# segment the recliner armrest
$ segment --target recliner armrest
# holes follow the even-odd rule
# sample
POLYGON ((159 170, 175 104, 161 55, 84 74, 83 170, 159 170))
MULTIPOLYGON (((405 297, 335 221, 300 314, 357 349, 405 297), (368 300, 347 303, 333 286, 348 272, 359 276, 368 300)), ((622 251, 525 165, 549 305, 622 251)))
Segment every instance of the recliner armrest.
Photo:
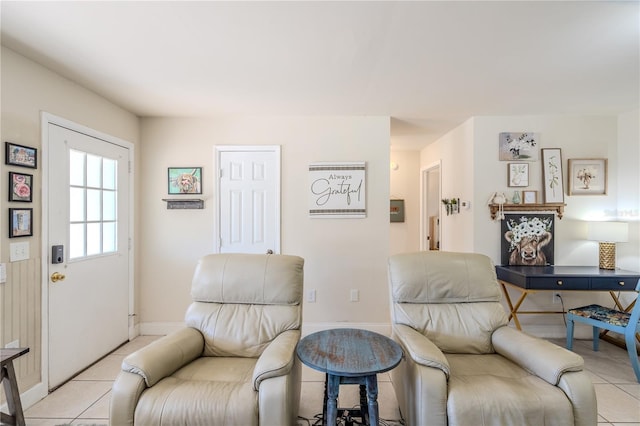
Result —
POLYGON ((255 366, 252 378, 254 386, 254 390, 258 391, 261 382, 266 379, 279 376, 285 375, 290 372, 295 360, 295 352, 296 346, 300 338, 300 330, 287 330, 279 335, 268 345, 260 356, 255 366))
POLYGON ((404 350, 404 356, 408 356, 416 363, 425 366, 440 369, 445 374, 448 380, 450 373, 450 366, 445 356, 439 348, 425 336, 409 326, 401 324, 393 324, 393 337, 400 343, 404 350))
POLYGON ((558 385, 561 377, 565 372, 582 371, 584 366, 584 361, 582 357, 564 348, 542 339, 531 336, 525 333, 507 326, 503 326, 495 330, 492 336, 492 343, 497 353, 505 357, 553 385, 558 385))
POLYGON ((122 361, 122 370, 128 372, 137 374, 143 377, 148 388, 154 385, 163 378, 172 374, 180 368, 202 355, 204 346, 204 338, 198 330, 191 328, 185 328, 176 332, 163 337, 128 356, 122 361))

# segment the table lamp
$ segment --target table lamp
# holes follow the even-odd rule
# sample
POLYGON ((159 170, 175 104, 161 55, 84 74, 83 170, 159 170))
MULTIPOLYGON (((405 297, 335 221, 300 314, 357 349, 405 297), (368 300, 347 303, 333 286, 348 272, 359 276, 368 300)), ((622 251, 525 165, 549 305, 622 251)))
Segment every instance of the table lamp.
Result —
POLYGON ((599 268, 612 270, 615 269, 616 249, 616 242, 628 242, 628 223, 620 222, 590 222, 588 225, 588 240, 599 241, 599 268))

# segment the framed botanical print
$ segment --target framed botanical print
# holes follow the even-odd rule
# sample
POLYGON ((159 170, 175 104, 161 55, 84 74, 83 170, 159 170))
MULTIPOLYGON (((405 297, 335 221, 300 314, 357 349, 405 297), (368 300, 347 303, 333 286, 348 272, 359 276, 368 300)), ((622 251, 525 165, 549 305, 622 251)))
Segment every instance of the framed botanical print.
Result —
POLYGON ((543 203, 564 203, 564 194, 562 170, 562 160, 560 148, 541 149, 542 155, 543 196, 543 203))
POLYGON ((529 186, 529 163, 508 163, 508 187, 525 187, 529 186))

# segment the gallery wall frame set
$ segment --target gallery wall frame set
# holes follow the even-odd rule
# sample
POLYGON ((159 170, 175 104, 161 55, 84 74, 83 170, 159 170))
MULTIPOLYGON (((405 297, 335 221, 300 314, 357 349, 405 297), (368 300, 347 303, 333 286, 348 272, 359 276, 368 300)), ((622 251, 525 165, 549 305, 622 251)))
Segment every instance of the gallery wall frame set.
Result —
POLYGON ((529 163, 508 163, 508 187, 525 187, 529 186, 529 163))
POLYGON ((33 235, 33 208, 9 208, 9 238, 24 237, 33 235))
POLYGON ((32 202, 33 182, 33 175, 14 172, 8 172, 8 202, 32 202))
POLYGON ((593 159, 568 159, 568 195, 607 195, 607 159, 601 158, 593 159))
POLYGON ((37 149, 30 147, 17 144, 10 142, 5 142, 5 164, 36 169, 37 167, 37 149))

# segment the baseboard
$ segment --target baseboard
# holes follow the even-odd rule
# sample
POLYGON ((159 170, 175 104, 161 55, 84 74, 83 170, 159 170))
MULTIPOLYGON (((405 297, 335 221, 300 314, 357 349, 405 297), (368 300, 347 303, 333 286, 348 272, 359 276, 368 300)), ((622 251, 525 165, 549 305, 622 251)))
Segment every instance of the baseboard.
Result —
POLYGON ((302 324, 302 337, 318 331, 337 328, 353 328, 362 329, 375 332, 389 337, 391 333, 391 323, 365 323, 343 322, 309 322, 302 324))
MULTIPOLYGON (((25 391, 20 394, 21 404, 24 412, 31 407, 44 398, 49 394, 43 382, 37 384, 31 388, 25 391)), ((0 410, 4 413, 8 413, 8 408, 7 403, 3 403, 5 404, 0 405, 0 410)))
POLYGON ((140 335, 166 335, 179 330, 185 327, 184 322, 144 322, 138 324, 139 332, 140 335))
MULTIPOLYGON (((363 323, 341 322, 311 322, 302 324, 302 335, 305 336, 314 332, 327 329, 338 328, 358 328, 376 332, 385 336, 389 336, 391 332, 391 327, 390 323, 363 323)), ((185 327, 184 323, 178 322, 147 322, 138 324, 139 335, 165 335, 176 331, 185 327)))

